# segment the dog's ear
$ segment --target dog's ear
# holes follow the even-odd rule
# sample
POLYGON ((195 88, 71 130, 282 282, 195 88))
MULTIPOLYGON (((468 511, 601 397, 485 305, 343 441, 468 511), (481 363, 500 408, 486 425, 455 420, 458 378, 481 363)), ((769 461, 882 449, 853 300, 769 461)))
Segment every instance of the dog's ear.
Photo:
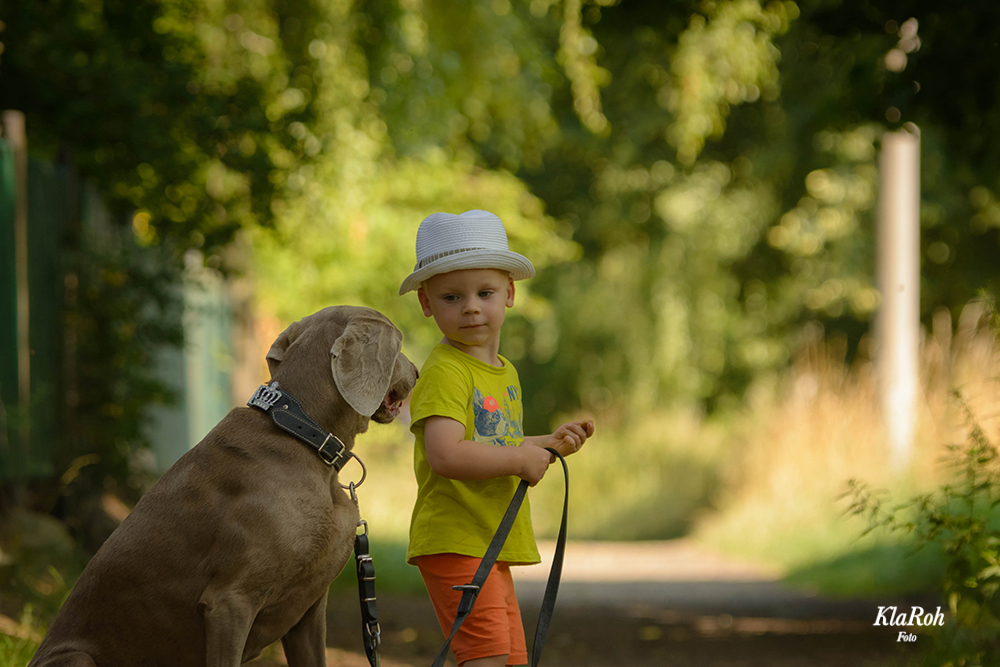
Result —
POLYGON ((391 381, 396 359, 401 349, 402 335, 390 322, 362 315, 354 317, 334 343, 330 351, 332 373, 337 387, 341 395, 356 412, 368 417, 372 416, 383 402, 391 381))
POLYGON ((283 360, 285 353, 299 335, 302 329, 301 323, 297 321, 289 325, 275 340, 266 355, 266 360, 270 374, 273 377, 278 367, 283 360))

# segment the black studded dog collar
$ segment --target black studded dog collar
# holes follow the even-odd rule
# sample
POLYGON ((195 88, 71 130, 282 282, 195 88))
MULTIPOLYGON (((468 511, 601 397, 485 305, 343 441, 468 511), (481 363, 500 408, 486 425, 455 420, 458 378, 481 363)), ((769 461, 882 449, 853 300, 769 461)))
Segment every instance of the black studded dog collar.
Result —
POLYGON ((264 384, 259 387, 246 405, 269 413, 275 425, 299 439, 315 450, 324 463, 333 467, 339 472, 353 455, 339 438, 324 429, 306 413, 297 399, 286 391, 279 387, 277 381, 273 381, 270 385, 264 384))

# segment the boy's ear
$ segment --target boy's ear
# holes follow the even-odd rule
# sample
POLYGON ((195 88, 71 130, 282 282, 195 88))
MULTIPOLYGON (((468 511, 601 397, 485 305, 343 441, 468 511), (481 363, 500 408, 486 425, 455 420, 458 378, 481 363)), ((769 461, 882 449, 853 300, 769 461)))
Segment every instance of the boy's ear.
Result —
POLYGON ((515 289, 514 282, 512 278, 508 278, 507 298, 506 305, 508 308, 512 307, 514 303, 515 289))
POLYGON ((430 304, 429 299, 425 293, 423 287, 419 287, 417 291, 417 296, 425 317, 432 317, 432 312, 430 309, 430 304))

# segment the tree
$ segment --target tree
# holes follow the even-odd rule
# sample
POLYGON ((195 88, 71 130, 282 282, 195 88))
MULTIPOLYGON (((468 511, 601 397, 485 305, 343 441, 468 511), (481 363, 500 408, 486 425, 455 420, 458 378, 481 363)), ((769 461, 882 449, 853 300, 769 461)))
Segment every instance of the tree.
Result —
POLYGON ((210 253, 229 241, 238 228, 272 222, 272 206, 280 207, 291 166, 319 151, 305 130, 315 120, 317 91, 332 84, 329 71, 319 72, 311 51, 320 33, 333 31, 328 12, 309 2, 201 2, 194 0, 89 1, 62 0, 52 3, 7 3, 3 15, 0 106, 26 112, 32 152, 53 159, 72 159, 83 177, 97 185, 121 218, 136 211, 132 224, 145 243, 168 239, 181 249, 198 246, 210 253))
POLYGON ((922 1, 866 2, 733 0, 671 3, 563 0, 375 3, 264 1, 213 4, 184 0, 101 6, 66 0, 57 7, 18 6, 8 16, 0 72, 38 127, 77 148, 78 161, 125 205, 139 209, 133 225, 146 242, 175 237, 184 246, 217 247, 237 229, 276 221, 279 235, 260 241, 273 307, 292 317, 283 288, 306 304, 352 297, 392 308, 391 269, 408 254, 403 243, 422 216, 448 206, 491 206, 495 195, 514 214, 515 235, 541 230, 540 274, 531 286, 530 306, 511 322, 510 341, 528 390, 551 401, 541 412, 623 404, 635 412, 671 402, 729 406, 753 382, 788 363, 803 323, 818 319, 855 354, 879 302, 873 286, 873 207, 877 190, 875 159, 881 132, 913 121, 924 136, 923 315, 942 305, 956 309, 996 275, 1000 207, 996 200, 995 81, 996 7, 979 2, 952 9, 922 1), (366 238, 351 275, 327 268, 357 241, 351 234, 366 238), (47 87, 37 84, 42 60, 51 64, 47 87), (428 186, 433 174, 448 192, 428 186))

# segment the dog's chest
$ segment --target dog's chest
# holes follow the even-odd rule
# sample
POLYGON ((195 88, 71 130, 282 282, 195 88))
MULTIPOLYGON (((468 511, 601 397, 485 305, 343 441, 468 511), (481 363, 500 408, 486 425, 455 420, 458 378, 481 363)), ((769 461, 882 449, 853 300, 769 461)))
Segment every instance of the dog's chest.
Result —
POLYGON ((307 526, 300 534, 304 539, 297 550, 298 569, 304 585, 324 589, 342 570, 350 559, 353 549, 357 527, 359 523, 359 510, 334 480, 330 491, 332 503, 323 508, 314 521, 307 521, 307 526))
POLYGON ((338 503, 330 518, 332 523, 321 522, 314 526, 315 531, 309 540, 300 544, 282 568, 284 577, 279 575, 272 578, 263 595, 263 603, 258 612, 247 644, 248 649, 263 648, 282 636, 304 616, 323 596, 330 584, 345 567, 351 558, 358 517, 357 508, 349 502, 345 504, 338 503))

